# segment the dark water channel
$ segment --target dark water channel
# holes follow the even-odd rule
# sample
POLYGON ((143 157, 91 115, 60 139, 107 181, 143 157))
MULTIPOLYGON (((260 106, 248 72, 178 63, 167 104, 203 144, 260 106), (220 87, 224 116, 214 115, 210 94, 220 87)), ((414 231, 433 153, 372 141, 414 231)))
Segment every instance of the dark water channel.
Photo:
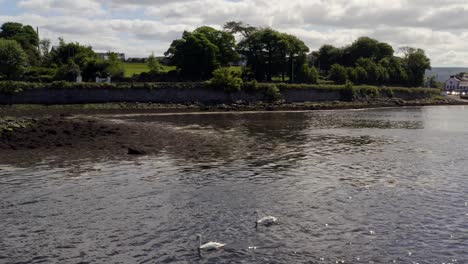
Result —
POLYGON ((44 156, 43 160, 29 165, 0 164, 0 263, 468 263, 468 107, 455 106, 348 111, 200 114, 133 116, 112 117, 130 122, 150 122, 174 129, 196 142, 185 144, 183 148, 169 144, 156 155, 137 157, 70 159, 44 156), (225 251, 205 254, 199 259, 196 250, 196 236, 200 232, 205 240, 216 240, 227 244, 225 251), (254 229, 254 212, 256 210, 278 217, 281 223, 275 227, 254 229))

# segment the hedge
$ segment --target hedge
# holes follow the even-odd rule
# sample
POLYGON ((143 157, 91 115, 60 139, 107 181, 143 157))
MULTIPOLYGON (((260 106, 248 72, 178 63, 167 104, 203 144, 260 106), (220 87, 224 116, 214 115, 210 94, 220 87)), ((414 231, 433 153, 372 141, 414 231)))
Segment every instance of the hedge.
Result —
POLYGON ((206 83, 200 82, 188 82, 166 83, 119 83, 115 84, 101 83, 75 83, 62 81, 58 81, 49 83, 34 83, 26 82, 4 81, 0 81, 0 93, 11 94, 20 93, 27 90, 40 89, 161 89, 165 88, 184 89, 193 89, 197 88, 208 89, 211 87, 206 83))
MULTIPOLYGON (((260 92, 264 94, 266 98, 273 101, 281 98, 281 93, 291 89, 303 89, 314 90, 324 92, 339 92, 342 101, 350 101, 364 99, 370 99, 380 97, 388 97, 392 98, 396 93, 410 95, 408 96, 420 95, 424 97, 430 97, 440 94, 440 89, 428 88, 387 87, 367 86, 363 85, 355 86, 350 83, 343 85, 304 84, 266 83, 259 83, 252 81, 243 84, 242 90, 249 93, 256 93, 260 92)), ((27 90, 38 89, 96 89, 100 88, 105 89, 165 89, 169 88, 174 89, 221 89, 212 86, 207 82, 176 82, 154 83, 119 83, 115 84, 99 83, 74 83, 61 81, 49 83, 35 83, 7 81, 0 81, 0 93, 9 94, 20 93, 27 90)))

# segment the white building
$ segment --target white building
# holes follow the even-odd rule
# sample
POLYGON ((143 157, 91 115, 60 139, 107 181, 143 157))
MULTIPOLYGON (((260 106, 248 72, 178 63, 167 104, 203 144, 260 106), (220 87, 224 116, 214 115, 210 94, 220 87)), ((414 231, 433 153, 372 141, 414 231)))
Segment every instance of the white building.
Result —
POLYGON ((468 91, 468 76, 466 75, 462 76, 464 77, 455 76, 451 76, 445 83, 444 90, 447 91, 454 91, 459 92, 464 91, 468 91))

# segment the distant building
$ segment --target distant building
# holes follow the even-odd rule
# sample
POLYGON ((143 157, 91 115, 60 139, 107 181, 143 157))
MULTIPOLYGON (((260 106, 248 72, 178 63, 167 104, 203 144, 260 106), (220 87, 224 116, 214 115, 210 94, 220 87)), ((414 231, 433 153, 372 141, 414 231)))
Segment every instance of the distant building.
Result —
POLYGON ((447 91, 458 91, 456 92, 464 91, 468 91, 468 75, 464 74, 466 75, 460 76, 456 76, 454 75, 449 78, 445 83, 444 90, 447 91))
MULTIPOLYGON (((102 59, 108 59, 108 52, 103 53, 101 52, 96 52, 97 55, 102 59)), ((116 53, 118 56, 120 60, 125 61, 126 57, 125 58, 125 53, 116 53)))

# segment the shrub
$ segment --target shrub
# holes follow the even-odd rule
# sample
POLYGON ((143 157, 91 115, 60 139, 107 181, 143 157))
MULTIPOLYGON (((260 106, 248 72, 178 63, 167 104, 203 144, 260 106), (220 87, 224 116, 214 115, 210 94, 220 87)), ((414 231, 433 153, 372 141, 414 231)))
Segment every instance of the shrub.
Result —
POLYGON ((228 68, 219 68, 213 72, 213 76, 211 80, 209 82, 212 87, 217 88, 221 88, 225 90, 223 91, 230 92, 236 92, 241 90, 243 83, 242 79, 239 77, 228 68))
POLYGON ((276 101, 280 99, 281 99, 281 92, 279 87, 283 85, 288 85, 286 84, 280 84, 276 85, 272 83, 258 83, 255 79, 254 81, 248 82, 244 84, 243 88, 246 92, 255 93, 261 92, 265 97, 266 101, 276 101))
POLYGON ((281 93, 277 86, 273 84, 265 87, 263 92, 267 100, 272 101, 276 101, 280 99, 281 97, 281 93))

